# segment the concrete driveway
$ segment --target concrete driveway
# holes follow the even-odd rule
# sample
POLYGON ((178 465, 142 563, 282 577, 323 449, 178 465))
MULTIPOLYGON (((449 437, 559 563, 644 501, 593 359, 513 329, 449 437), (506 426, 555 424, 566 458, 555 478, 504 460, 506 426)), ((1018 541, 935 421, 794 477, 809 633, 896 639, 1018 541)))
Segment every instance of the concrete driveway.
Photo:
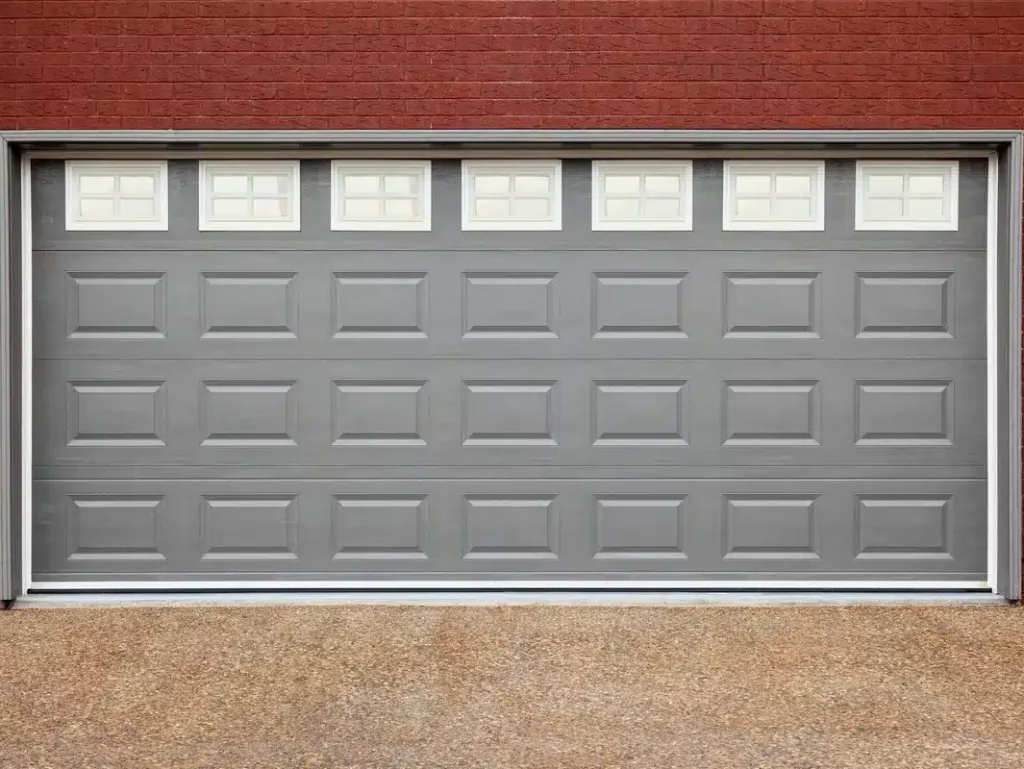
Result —
POLYGON ((287 767, 502 768, 610 767, 742 769, 746 767, 912 769, 964 767, 1019 769, 1024 765, 1024 610, 1012 607, 501 607, 304 606, 294 607, 67 609, 0 612, 0 767, 283 769, 287 767))

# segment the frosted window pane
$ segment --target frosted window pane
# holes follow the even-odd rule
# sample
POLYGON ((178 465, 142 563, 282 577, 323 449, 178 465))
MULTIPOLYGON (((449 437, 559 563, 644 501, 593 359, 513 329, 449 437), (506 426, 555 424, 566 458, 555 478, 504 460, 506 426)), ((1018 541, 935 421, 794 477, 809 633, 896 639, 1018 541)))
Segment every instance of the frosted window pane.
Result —
POLYGON ((638 199, 625 198, 617 199, 614 198, 605 200, 605 215, 610 219, 637 219, 640 215, 640 204, 638 199))
POLYGON ((279 176, 269 176, 262 175, 253 177, 253 191, 255 195, 280 195, 285 193, 285 179, 279 176))
POLYGON ((343 186, 346 194, 353 195, 375 195, 379 193, 380 178, 376 175, 345 175, 343 186))
POLYGON ((766 219, 770 217, 770 202, 768 199, 746 198, 740 198, 736 200, 736 214, 739 219, 760 220, 766 219))
POLYGON ((525 175, 516 177, 514 182, 515 186, 515 190, 518 195, 548 195, 550 187, 550 178, 547 176, 525 175))
POLYGON ((771 192, 771 179, 770 175, 762 175, 744 174, 736 177, 735 182, 735 188, 737 193, 741 195, 769 195, 771 192))
POLYGON ((80 202, 80 214, 83 219, 92 220, 103 220, 112 219, 114 215, 114 203, 112 199, 82 199, 80 202))
POLYGON ((943 200, 940 198, 911 198, 907 200, 907 217, 913 220, 940 220, 944 218, 944 211, 943 200))
POLYGON ((474 182, 475 191, 479 194, 508 194, 510 190, 510 178, 506 175, 476 175, 474 182))
POLYGON ((349 199, 344 201, 343 208, 343 217, 352 220, 374 220, 380 218, 381 213, 380 208, 380 201, 377 199, 349 199))
POLYGON ((265 198, 258 198, 253 200, 253 215, 259 219, 282 219, 286 217, 286 201, 283 199, 265 198))
POLYGON ((535 198, 524 198, 515 201, 515 215, 516 219, 527 220, 538 220, 550 218, 550 201, 545 198, 541 199, 535 198))
POLYGON ((218 174, 213 176, 212 184, 214 194, 221 195, 244 195, 248 193, 248 181, 246 175, 234 175, 218 174))
POLYGON ((869 220, 888 221, 896 220, 901 218, 903 214, 903 203, 901 199, 897 198, 868 198, 865 202, 865 218, 869 220))
POLYGON ((215 219, 230 220, 235 220, 246 219, 248 216, 248 207, 246 199, 232 198, 215 198, 212 202, 212 214, 215 219))
POLYGON ((633 175, 610 175, 605 177, 605 190, 607 194, 618 195, 634 195, 640 193, 640 180, 639 176, 633 175))
POLYGON ((870 196, 889 197, 898 197, 902 195, 903 191, 903 179, 902 175, 894 175, 872 174, 868 177, 867 189, 870 196))
POLYGON ((123 218, 137 220, 149 220, 155 218, 155 202, 152 198, 148 199, 142 198, 140 199, 122 199, 120 202, 120 213, 123 218))
POLYGON ((805 175, 778 175, 776 178, 776 192, 778 195, 807 196, 811 196, 811 180, 809 176, 805 175))
POLYGON ((681 201, 677 198, 659 199, 653 199, 649 198, 644 202, 645 218, 659 220, 671 220, 680 218, 681 201))
POLYGON ((681 187, 681 180, 679 176, 675 175, 648 175, 645 179, 644 188, 647 195, 670 195, 679 194, 681 187))
POLYGON ((939 196, 943 194, 944 190, 944 177, 940 175, 911 175, 908 180, 908 194, 913 196, 917 195, 928 196, 939 196))
POLYGON ((413 219, 416 215, 413 199, 386 199, 384 203, 385 217, 392 219, 413 219))
POLYGON ((775 201, 774 207, 774 213, 777 218, 784 220, 807 220, 811 218, 811 203, 810 199, 802 198, 780 198, 775 201))
POLYGON ((155 179, 151 176, 122 176, 120 179, 120 194, 126 196, 153 196, 155 192, 154 187, 155 179))
POLYGON ((498 198, 489 199, 485 198, 480 198, 475 201, 475 216, 483 220, 508 220, 511 214, 510 207, 510 202, 508 199, 498 198))
POLYGON ((115 187, 115 181, 113 176, 97 176, 87 175, 81 177, 79 181, 81 192, 85 194, 113 194, 115 187))
POLYGON ((384 180, 384 189, 387 194, 396 195, 413 195, 415 189, 414 178, 407 175, 397 175, 393 176, 386 176, 384 180))

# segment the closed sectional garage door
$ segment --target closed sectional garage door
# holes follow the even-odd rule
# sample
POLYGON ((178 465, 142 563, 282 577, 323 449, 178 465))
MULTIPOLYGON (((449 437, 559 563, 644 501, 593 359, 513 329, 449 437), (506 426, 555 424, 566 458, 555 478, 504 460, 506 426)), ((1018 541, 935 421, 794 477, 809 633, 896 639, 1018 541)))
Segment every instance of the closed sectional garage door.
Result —
POLYGON ((459 581, 840 581, 984 581, 986 566, 986 162, 745 161, 396 161, 308 161, 32 162, 33 434, 32 570, 36 583, 277 581, 337 583, 459 581))

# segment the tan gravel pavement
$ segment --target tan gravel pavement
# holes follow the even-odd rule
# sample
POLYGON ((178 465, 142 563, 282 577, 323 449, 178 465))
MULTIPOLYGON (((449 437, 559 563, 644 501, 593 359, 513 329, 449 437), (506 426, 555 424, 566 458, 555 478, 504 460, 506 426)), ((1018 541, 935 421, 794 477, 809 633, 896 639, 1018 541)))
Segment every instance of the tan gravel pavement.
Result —
POLYGON ((679 607, 675 608, 306 606, 280 607, 65 609, 0 612, 0 768, 283 769, 294 767, 553 769, 560 767, 874 769, 1024 768, 1024 610, 1013 607, 679 607))

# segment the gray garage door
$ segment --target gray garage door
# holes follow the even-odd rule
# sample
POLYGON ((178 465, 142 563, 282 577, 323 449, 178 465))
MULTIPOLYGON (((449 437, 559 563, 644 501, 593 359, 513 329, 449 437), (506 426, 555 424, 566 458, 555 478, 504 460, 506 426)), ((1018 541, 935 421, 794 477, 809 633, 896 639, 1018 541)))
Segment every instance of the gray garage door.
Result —
POLYGON ((541 232, 462 231, 459 161, 434 160, 430 232, 332 232, 329 160, 301 163, 301 230, 292 232, 199 232, 198 161, 170 162, 168 232, 86 232, 65 230, 65 167, 58 160, 33 163, 34 357, 33 573, 36 581, 269 580, 983 580, 986 564, 985 317, 986 163, 967 159, 959 164, 959 228, 948 232, 856 231, 853 160, 826 161, 824 232, 722 232, 723 161, 695 160, 692 232, 593 232, 590 161, 563 161, 562 230, 541 232))

